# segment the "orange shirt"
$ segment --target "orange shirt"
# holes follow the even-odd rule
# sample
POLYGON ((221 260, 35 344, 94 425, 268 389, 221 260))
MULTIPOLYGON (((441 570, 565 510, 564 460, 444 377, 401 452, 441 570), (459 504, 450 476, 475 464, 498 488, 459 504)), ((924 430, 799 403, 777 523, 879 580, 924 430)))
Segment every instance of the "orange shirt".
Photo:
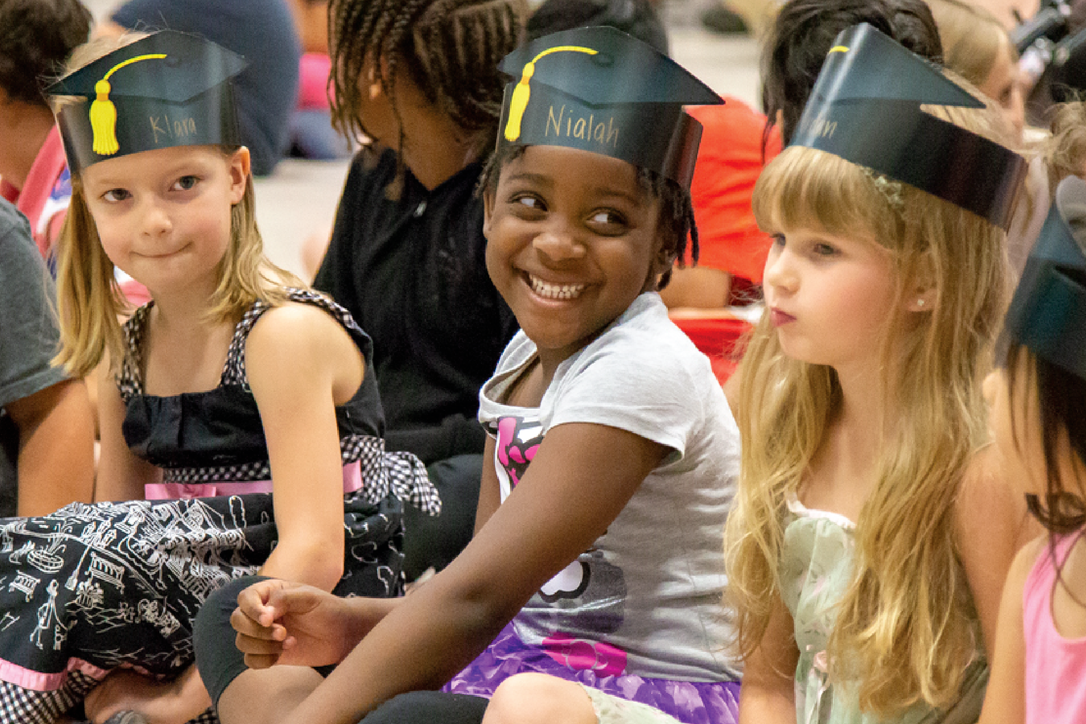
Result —
MULTIPOLYGON (((769 237, 758 229, 751 207, 751 198, 755 183, 764 165, 762 144, 766 117, 737 98, 725 96, 725 105, 692 107, 687 111, 704 126, 696 167, 691 186, 691 194, 699 235, 700 265, 723 270, 760 284, 770 243, 769 237)), ((780 133, 775 127, 766 143, 765 162, 769 161, 781 151, 780 133)))

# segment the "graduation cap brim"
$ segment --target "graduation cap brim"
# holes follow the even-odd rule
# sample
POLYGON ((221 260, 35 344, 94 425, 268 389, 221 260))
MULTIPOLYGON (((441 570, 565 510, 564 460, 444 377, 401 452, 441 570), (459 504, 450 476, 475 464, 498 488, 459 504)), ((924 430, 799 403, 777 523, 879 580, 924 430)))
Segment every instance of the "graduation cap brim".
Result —
POLYGON ((1005 337, 1027 347, 1036 355, 1086 380, 1086 182, 1077 177, 1067 177, 1057 187, 1056 197, 1028 260, 1010 306, 1005 323, 1005 337))
POLYGON ((702 126, 682 110, 684 105, 706 105, 723 103, 719 96, 682 67, 648 45, 612 27, 586 27, 550 34, 518 48, 503 59, 498 68, 515 79, 506 86, 497 145, 550 145, 570 147, 611 156, 658 173, 688 187, 694 169, 702 126))
POLYGON ((57 115, 70 166, 75 174, 93 163, 123 155, 166 147, 213 144, 235 145, 240 144, 231 79, 247 65, 241 57, 201 37, 174 31, 160 31, 117 49, 62 78, 45 90, 48 95, 79 97, 83 102, 63 103, 57 115))
POLYGON ((1022 157, 1003 146, 921 110, 922 105, 983 109, 984 104, 942 74, 939 69, 865 23, 841 31, 826 59, 790 144, 822 150, 937 196, 1006 229, 1027 165, 1022 157))

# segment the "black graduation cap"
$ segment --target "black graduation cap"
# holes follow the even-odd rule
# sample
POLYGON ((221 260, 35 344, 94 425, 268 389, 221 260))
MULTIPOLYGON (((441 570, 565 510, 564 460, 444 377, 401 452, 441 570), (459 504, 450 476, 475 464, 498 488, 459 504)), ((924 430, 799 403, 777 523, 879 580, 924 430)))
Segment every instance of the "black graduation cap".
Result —
POLYGON ((1006 229, 1026 166, 1023 158, 1009 149, 921 110, 921 104, 981 109, 985 105, 942 74, 936 66, 914 54, 866 23, 842 30, 828 54, 790 144, 823 150, 949 201, 1006 229))
POLYGON ((1063 180, 1057 188, 1055 201, 1043 226, 1037 243, 1029 257, 1006 318, 1004 335, 1029 348, 1034 354, 1086 380, 1086 182, 1074 175, 1063 180))
POLYGON ((124 46, 71 73, 45 90, 52 96, 82 96, 86 101, 64 105, 57 115, 69 163, 74 174, 96 162, 121 155, 167 147, 212 144, 238 145, 239 139, 231 79, 247 65, 241 57, 199 36, 163 30, 124 46))
POLYGON ((641 41, 611 27, 588 27, 553 33, 523 45, 503 59, 498 68, 518 80, 506 85, 498 144, 566 146, 614 157, 656 172, 688 188, 693 173, 702 126, 682 110, 683 105, 723 104, 719 96, 678 64, 641 41))

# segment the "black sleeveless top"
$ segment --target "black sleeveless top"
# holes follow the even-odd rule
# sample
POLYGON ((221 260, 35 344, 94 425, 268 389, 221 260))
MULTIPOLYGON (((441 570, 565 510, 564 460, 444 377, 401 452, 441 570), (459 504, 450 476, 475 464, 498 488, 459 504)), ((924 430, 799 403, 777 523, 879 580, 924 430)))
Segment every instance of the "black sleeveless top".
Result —
MULTIPOLYGON (((133 454, 164 470, 164 482, 199 483, 211 480, 240 482, 270 479, 267 448, 258 407, 249 387, 245 365, 245 344, 252 327, 270 305, 257 300, 237 324, 218 386, 212 390, 166 397, 151 396, 143 393, 141 348, 147 317, 153 302, 138 309, 123 327, 127 351, 117 383, 126 411, 121 432, 133 454)), ((335 409, 344 464, 363 458, 363 449, 379 442, 383 448, 384 419, 371 362, 372 342, 345 309, 320 294, 307 290, 291 289, 289 297, 292 301, 316 305, 332 315, 348 332, 364 357, 367 366, 362 384, 349 402, 335 409)))

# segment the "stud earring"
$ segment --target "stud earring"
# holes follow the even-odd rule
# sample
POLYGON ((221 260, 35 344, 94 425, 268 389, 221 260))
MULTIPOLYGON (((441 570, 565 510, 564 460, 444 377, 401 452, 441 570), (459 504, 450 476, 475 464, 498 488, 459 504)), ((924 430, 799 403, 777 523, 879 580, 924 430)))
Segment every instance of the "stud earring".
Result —
POLYGON ((923 298, 918 298, 917 301, 917 307, 921 307, 925 306, 926 302, 927 301, 923 298))

